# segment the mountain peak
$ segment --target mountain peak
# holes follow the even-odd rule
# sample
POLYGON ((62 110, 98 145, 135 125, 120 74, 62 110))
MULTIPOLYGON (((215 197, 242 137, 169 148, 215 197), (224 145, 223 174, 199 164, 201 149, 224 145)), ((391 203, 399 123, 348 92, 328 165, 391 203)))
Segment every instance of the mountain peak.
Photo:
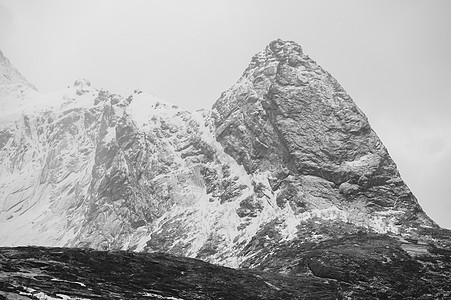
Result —
POLYGON ((78 95, 82 95, 86 93, 94 90, 93 86, 92 88, 91 86, 91 82, 86 79, 79 79, 74 82, 74 87, 76 90, 76 94, 78 95))
POLYGON ((91 86, 91 82, 86 79, 82 78, 83 79, 79 79, 74 82, 74 87, 91 86))
POLYGON ((221 95, 213 107, 217 138, 223 146, 225 151, 244 167, 249 174, 269 173, 272 181, 271 188, 274 192, 286 193, 288 188, 296 204, 292 204, 284 200, 277 203, 282 209, 288 205, 297 213, 317 208, 345 210, 352 213, 346 216, 347 222, 358 224, 357 218, 365 218, 372 229, 381 232, 400 232, 411 226, 436 226, 423 212, 416 199, 401 179, 394 163, 380 140, 369 124, 367 118, 337 81, 314 61, 304 54, 298 43, 275 40, 253 58, 245 72, 235 85, 221 95), (337 195, 327 200, 305 195, 322 194, 325 186, 331 193, 337 195), (391 215, 380 224, 378 214, 391 209, 391 215), (390 198, 380 189, 382 185, 395 192, 390 198), (400 227, 395 224, 405 224, 400 227))
POLYGON ((250 69, 254 68, 262 63, 268 62, 272 62, 287 63, 292 66, 297 66, 301 63, 303 59, 309 58, 303 54, 303 51, 301 46, 295 42, 291 41, 285 41, 281 39, 277 39, 272 41, 266 46, 264 50, 254 55, 249 66, 244 73, 250 69))
POLYGON ((5 85, 18 84, 25 86, 34 90, 36 90, 36 88, 23 77, 21 73, 12 65, 8 58, 4 56, 1 50, 0 51, 0 87, 5 85))
POLYGON ((281 39, 277 39, 275 40, 270 42, 267 48, 275 54, 278 55, 285 55, 289 54, 294 53, 301 55, 303 54, 302 48, 300 45, 293 41, 285 41, 281 39))

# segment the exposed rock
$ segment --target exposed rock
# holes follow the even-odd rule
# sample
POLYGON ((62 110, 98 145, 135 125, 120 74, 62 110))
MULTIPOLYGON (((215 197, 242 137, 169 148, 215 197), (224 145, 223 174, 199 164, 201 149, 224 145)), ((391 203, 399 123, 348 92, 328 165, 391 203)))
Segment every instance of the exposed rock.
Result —
POLYGON ((91 84, 88 80, 84 79, 79 79, 74 82, 74 86, 76 89, 76 94, 80 96, 81 95, 90 91, 91 89, 91 84))
MULTIPOLYGON (((296 43, 276 40, 255 56, 237 83, 221 95, 211 111, 204 110, 192 112, 170 104, 150 94, 138 91, 127 98, 94 88, 87 80, 80 80, 66 90, 45 96, 16 84, 1 85, 0 106, 9 113, 0 121, 0 244, 6 246, 28 245, 86 247, 104 250, 130 250, 140 252, 163 252, 181 256, 197 258, 225 266, 245 268, 260 272, 277 272, 293 295, 290 284, 302 278, 302 291, 317 298, 443 298, 450 295, 450 232, 439 228, 423 211, 414 196, 402 180, 393 161, 363 114, 334 78, 308 57, 296 43)), ((105 255, 79 250, 80 255, 105 255)), ((280 285, 282 281, 269 281, 269 287, 280 285)))
POLYGON ((343 182, 345 183, 340 184, 339 188, 339 192, 345 196, 348 196, 352 194, 353 193, 357 192, 360 188, 360 186, 356 184, 352 184, 347 182, 343 182))
MULTIPOLYGON (((431 226, 437 227, 422 211, 417 201, 402 181, 394 163, 383 145, 369 125, 366 117, 355 104, 333 77, 302 52, 301 47, 295 43, 275 40, 266 49, 255 56, 243 75, 234 86, 223 94, 213 107, 217 138, 229 154, 251 174, 275 174, 267 177, 273 190, 278 192, 277 202, 283 208, 285 202, 295 202, 294 207, 301 203, 308 207, 337 207, 344 212, 350 209, 347 203, 357 201, 364 204, 368 209, 362 210, 362 214, 390 209, 405 212, 410 211, 418 216, 416 225, 431 226), (319 187, 314 185, 315 178, 319 178, 331 183, 319 187), (312 197, 315 193, 320 197, 312 197)), ((392 215, 397 223, 409 227, 412 220, 403 218, 406 214, 392 215)))

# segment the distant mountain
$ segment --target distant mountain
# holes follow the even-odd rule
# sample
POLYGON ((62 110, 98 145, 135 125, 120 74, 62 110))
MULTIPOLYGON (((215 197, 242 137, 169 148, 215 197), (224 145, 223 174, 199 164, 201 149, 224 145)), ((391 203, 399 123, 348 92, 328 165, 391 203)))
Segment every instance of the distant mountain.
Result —
POLYGON ((7 80, 0 82, 0 167, 0 246, 30 245, 159 252, 199 259, 224 266, 277 273, 293 280, 311 276, 334 286, 332 295, 349 299, 390 298, 436 299, 451 296, 451 232, 441 228, 426 215, 400 176, 392 159, 363 114, 336 80, 305 54, 295 42, 276 40, 255 56, 236 84, 222 94, 210 110, 190 111, 170 104, 148 93, 137 91, 127 97, 96 89, 86 80, 78 80, 68 89, 45 95, 38 93, 1 55, 1 72, 7 80))
POLYGON ((0 51, 0 85, 18 84, 22 84, 26 86, 35 90, 37 89, 25 79, 20 73, 10 62, 3 54, 1 50, 0 51))

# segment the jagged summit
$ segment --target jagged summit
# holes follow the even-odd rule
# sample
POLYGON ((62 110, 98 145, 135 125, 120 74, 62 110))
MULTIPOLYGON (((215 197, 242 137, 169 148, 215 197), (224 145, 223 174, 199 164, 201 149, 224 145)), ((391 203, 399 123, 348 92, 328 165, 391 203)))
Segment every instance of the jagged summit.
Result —
POLYGON ((267 45, 266 49, 270 49, 275 55, 280 55, 280 51, 283 51, 284 54, 290 54, 290 52, 295 52, 298 54, 302 55, 303 51, 301 45, 300 45, 294 41, 285 41, 279 38, 277 39, 272 41, 267 45))
POLYGON ((278 39, 269 43, 264 50, 254 55, 251 61, 250 66, 256 63, 269 60, 276 59, 280 61, 287 61, 291 65, 295 66, 299 64, 303 57, 305 57, 301 46, 295 42, 291 41, 285 41, 278 39))
POLYGON ((366 216, 376 216, 379 212, 390 210, 390 217, 384 218, 382 231, 400 232, 409 227, 396 225, 414 222, 415 226, 437 226, 422 211, 417 201, 400 177, 395 165, 382 143, 370 126, 366 117, 358 108, 351 98, 332 76, 302 52, 301 47, 295 43, 276 40, 255 56, 243 75, 234 86, 222 94, 213 107, 216 135, 226 152, 230 155, 250 173, 265 173, 274 180, 270 188, 274 193, 284 195, 276 204, 282 207, 289 204, 296 213, 320 207, 326 208, 337 207, 351 213, 346 215, 346 221, 353 223, 362 218, 371 223, 366 216), (287 191, 296 204, 285 200, 287 191), (316 185, 320 183, 330 191, 324 195, 325 190, 316 185), (320 191, 319 197, 310 197, 320 191), (386 193, 386 189, 393 191, 390 195, 386 193), (294 183, 301 179, 304 183, 294 183))
POLYGON ((86 79, 78 79, 73 84, 76 90, 77 95, 81 95, 92 90, 93 89, 91 86, 91 82, 86 79))

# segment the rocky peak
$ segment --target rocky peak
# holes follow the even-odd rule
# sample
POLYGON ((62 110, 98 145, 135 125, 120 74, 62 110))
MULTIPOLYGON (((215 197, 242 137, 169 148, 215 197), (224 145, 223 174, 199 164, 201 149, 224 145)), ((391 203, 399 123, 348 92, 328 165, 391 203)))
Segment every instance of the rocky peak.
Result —
POLYGON ((278 61, 283 62, 287 62, 291 65, 296 66, 300 61, 304 55, 303 54, 302 47, 296 43, 291 41, 285 41, 278 39, 269 43, 263 51, 257 54, 252 58, 251 65, 253 63, 276 59, 278 61))
MULTIPOLYGON (((293 161, 292 167, 298 172, 314 175, 317 171, 313 161, 327 163, 331 179, 336 182, 338 176, 334 175, 337 165, 357 159, 378 150, 383 156, 385 149, 372 131, 365 116, 333 77, 302 52, 302 48, 294 42, 285 42, 279 39, 270 43, 265 50, 254 56, 250 64, 243 75, 234 86, 223 94, 213 107, 217 128, 217 136, 221 140, 227 128, 236 135, 246 135, 244 131, 253 131, 252 122, 264 122, 256 134, 252 136, 252 144, 258 144, 260 149, 258 155, 244 154, 238 159, 244 161, 243 165, 250 173, 257 168, 263 170, 268 167, 268 160, 277 165, 276 161, 293 161), (304 156, 310 153, 316 152, 314 156, 301 159, 299 150, 302 150, 304 156), (346 141, 348 150, 340 148, 338 142, 346 141), (289 131, 280 130, 284 127, 289 131), (374 142, 368 144, 370 139, 374 142)), ((227 148, 233 149, 228 137, 224 142, 227 148)))
POLYGON ((332 76, 302 52, 302 48, 295 43, 277 40, 270 43, 265 50, 256 55, 242 76, 235 85, 221 95, 212 108, 217 138, 227 152, 251 174, 266 174, 272 189, 279 199, 278 204, 282 209, 292 198, 296 203, 290 204, 296 213, 320 207, 325 208, 337 207, 341 210, 352 211, 352 215, 362 217, 377 211, 399 211, 386 219, 391 229, 397 231, 395 224, 401 224, 406 220, 417 225, 436 226, 422 211, 417 201, 400 177, 395 165, 384 146, 370 126, 367 119, 351 98, 332 76), (311 197, 314 193, 319 197, 311 197))
POLYGON ((76 93, 77 95, 81 95, 92 90, 91 85, 91 84, 88 80, 84 79, 79 79, 74 82, 74 88, 76 89, 76 93))

